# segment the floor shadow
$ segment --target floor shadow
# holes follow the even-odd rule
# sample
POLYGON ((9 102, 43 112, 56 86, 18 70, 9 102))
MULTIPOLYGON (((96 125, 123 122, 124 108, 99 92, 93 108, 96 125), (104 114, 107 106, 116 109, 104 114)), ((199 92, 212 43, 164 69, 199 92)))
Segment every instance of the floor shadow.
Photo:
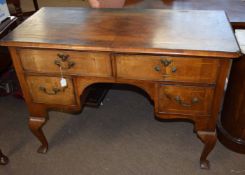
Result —
MULTIPOLYGON (((114 115, 115 111, 112 109, 106 109, 108 115, 101 117, 98 116, 99 111, 96 109, 88 108, 85 113, 85 115, 78 114, 73 116, 68 116, 70 117, 55 133, 49 141, 50 145, 50 149, 51 149, 65 142, 67 142, 75 137, 79 137, 80 133, 84 132, 85 135, 89 133, 90 127, 93 131, 93 137, 97 137, 97 139, 101 137, 106 138, 106 140, 112 140, 118 137, 122 131, 125 132, 128 126, 136 125, 139 119, 131 120, 133 119, 126 119, 126 117, 117 117, 123 114, 118 113, 114 115), (67 131, 71 131, 68 134, 67 131), (111 133, 110 135, 105 133, 111 133), (112 114, 109 113, 114 113, 112 114)), ((115 90, 126 91, 131 91, 139 94, 147 98, 152 104, 152 101, 147 93, 143 90, 137 87, 131 85, 119 84, 111 85, 111 89, 115 90)), ((101 112, 102 116, 105 113, 101 112)), ((57 112, 55 115, 59 115, 57 112)), ((89 135, 86 136, 89 137, 89 135)), ((117 105, 119 104, 114 104, 117 105)))
POLYGON ((7 153, 8 156, 10 157, 15 154, 17 153, 24 147, 28 144, 29 144, 31 140, 28 138, 23 138, 25 139, 20 139, 18 143, 14 143, 14 147, 11 147, 11 148, 7 153))
POLYGON ((153 103, 153 102, 149 95, 150 94, 146 94, 148 93, 142 89, 138 87, 133 85, 121 84, 113 84, 111 87, 111 89, 117 90, 130 91, 140 94, 149 100, 152 105, 153 103))

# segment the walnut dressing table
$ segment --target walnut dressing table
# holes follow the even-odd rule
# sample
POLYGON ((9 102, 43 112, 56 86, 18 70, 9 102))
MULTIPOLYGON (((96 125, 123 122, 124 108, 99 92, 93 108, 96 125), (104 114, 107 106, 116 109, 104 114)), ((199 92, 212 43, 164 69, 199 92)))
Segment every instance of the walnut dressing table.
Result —
POLYGON ((167 119, 187 119, 193 121, 195 130, 198 136, 204 144, 200 159, 201 168, 209 168, 207 157, 216 144, 216 121, 222 106, 226 79, 229 75, 232 59, 239 57, 240 51, 230 25, 224 12, 220 11, 182 11, 160 10, 95 10, 76 8, 42 8, 1 41, 1 45, 9 47, 13 61, 24 95, 30 115, 29 126, 34 135, 40 140, 42 146, 38 149, 38 153, 46 153, 48 149, 48 143, 42 129, 47 120, 49 110, 59 110, 71 112, 82 110, 87 88, 91 85, 97 83, 119 83, 137 86, 146 91, 154 103, 155 115, 160 118, 167 119))

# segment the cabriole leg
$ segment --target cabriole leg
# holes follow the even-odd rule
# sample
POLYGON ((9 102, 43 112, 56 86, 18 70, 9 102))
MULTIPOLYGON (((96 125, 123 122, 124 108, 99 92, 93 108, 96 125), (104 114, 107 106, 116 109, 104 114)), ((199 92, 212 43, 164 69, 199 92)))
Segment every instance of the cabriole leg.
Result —
POLYGON ((200 139, 204 144, 204 146, 200 159, 200 168, 203 169, 208 169, 210 168, 209 161, 208 162, 207 157, 209 154, 213 149, 215 145, 217 140, 216 131, 212 132, 202 131, 198 131, 197 134, 200 139))
POLYGON ((44 134, 42 130, 42 128, 46 122, 47 120, 47 118, 37 117, 30 117, 29 120, 29 127, 32 132, 38 139, 41 143, 42 145, 38 148, 37 152, 40 153, 46 153, 48 150, 48 143, 44 134))

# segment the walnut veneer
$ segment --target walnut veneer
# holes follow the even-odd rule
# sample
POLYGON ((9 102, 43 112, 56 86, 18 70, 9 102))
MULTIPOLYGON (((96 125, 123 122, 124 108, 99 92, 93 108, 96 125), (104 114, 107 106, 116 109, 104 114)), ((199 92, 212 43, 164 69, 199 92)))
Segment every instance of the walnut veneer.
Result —
POLYGON ((225 85, 233 58, 239 57, 240 51, 225 13, 221 11, 182 11, 160 10, 94 10, 75 8, 42 8, 33 16, 28 19, 2 41, 2 45, 8 46, 11 53, 14 64, 25 98, 30 113, 29 126, 34 135, 43 143, 37 152, 44 153, 48 150, 48 143, 43 133, 42 128, 47 121, 48 115, 48 110, 59 110, 72 112, 81 110, 83 106, 87 88, 94 83, 120 83, 133 85, 142 88, 154 102, 154 112, 157 117, 165 119, 187 119, 193 121, 195 130, 198 136, 205 145, 200 158, 201 168, 209 168, 207 157, 216 143, 216 121, 220 111, 224 94, 225 85), (66 81, 66 86, 61 86, 60 81, 62 75, 66 81))

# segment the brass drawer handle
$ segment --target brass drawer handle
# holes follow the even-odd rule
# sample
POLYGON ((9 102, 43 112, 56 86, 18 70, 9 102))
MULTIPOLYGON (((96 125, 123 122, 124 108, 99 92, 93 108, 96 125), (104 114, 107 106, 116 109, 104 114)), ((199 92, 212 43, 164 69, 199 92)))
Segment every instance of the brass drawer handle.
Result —
MULTIPOLYGON (((173 66, 171 69, 172 74, 173 73, 176 73, 177 71, 177 67, 173 66)), ((170 73, 169 74, 165 74, 161 75, 164 77, 168 77, 173 75, 170 73)))
POLYGON ((62 61, 66 61, 69 57, 69 55, 67 54, 62 53, 58 53, 57 55, 62 61))
POLYGON ((172 60, 163 59, 165 60, 160 60, 161 64, 165 66, 166 67, 168 67, 172 62, 172 60))
POLYGON ((192 98, 192 100, 190 104, 187 103, 182 100, 180 96, 176 96, 174 99, 177 103, 184 107, 192 107, 194 105, 199 103, 200 102, 198 98, 196 97, 192 98))
MULTIPOLYGON (((161 65, 163 65, 165 67, 171 66, 170 67, 172 73, 176 73, 177 71, 177 67, 172 64, 174 62, 171 60, 165 59, 161 59, 163 60, 160 60, 161 65)), ((154 67, 154 70, 157 72, 161 72, 161 66, 158 65, 154 67)), ((164 77, 171 76, 171 74, 163 74, 164 77)))
POLYGON ((52 88, 49 92, 45 87, 41 86, 40 85, 39 90, 48 95, 55 95, 60 92, 65 91, 63 90, 67 87, 61 88, 54 88, 56 87, 52 88))
POLYGON ((160 72, 161 70, 160 66, 155 66, 154 69, 156 72, 160 72))
POLYGON ((171 69, 172 73, 178 72, 177 71, 177 67, 173 66, 171 69))
POLYGON ((58 58, 54 61, 54 64, 58 66, 63 69, 68 69, 72 68, 75 64, 75 62, 69 61, 69 55, 67 54, 59 53, 57 54, 58 58))

